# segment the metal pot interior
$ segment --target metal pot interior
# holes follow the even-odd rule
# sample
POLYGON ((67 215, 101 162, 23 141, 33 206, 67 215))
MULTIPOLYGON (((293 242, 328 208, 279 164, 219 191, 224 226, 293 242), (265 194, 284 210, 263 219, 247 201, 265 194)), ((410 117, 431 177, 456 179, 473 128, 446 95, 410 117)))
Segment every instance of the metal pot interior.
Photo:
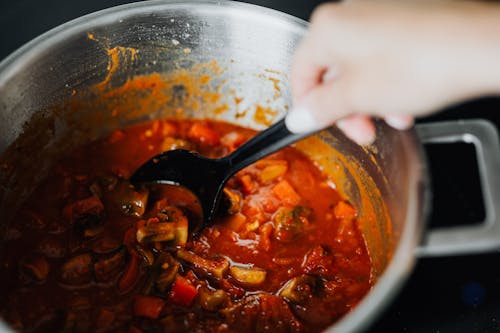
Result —
MULTIPOLYGON (((293 51, 306 30, 306 23, 281 13, 255 6, 238 3, 211 1, 182 2, 146 1, 99 12, 66 24, 40 37, 19 50, 0 64, 0 152, 2 156, 0 207, 2 227, 9 223, 10 215, 57 158, 73 147, 106 134, 115 129, 158 118, 175 116, 219 119, 258 129, 262 129, 284 115, 291 105, 291 95, 288 76, 293 51)), ((364 329, 391 298, 409 273, 414 261, 413 250, 420 236, 424 211, 425 172, 418 143, 413 132, 400 133, 378 122, 378 141, 370 148, 362 148, 349 141, 333 127, 296 145, 313 158, 336 183, 337 188, 362 212, 361 225, 372 260, 375 286, 362 303, 329 330, 346 332, 364 329)))

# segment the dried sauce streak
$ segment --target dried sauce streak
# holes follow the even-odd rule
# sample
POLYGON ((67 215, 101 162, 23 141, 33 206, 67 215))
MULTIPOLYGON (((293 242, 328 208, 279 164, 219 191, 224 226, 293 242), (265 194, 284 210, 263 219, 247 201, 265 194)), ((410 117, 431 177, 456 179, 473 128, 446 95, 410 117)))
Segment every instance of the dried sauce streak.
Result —
POLYGON ((226 188, 225 214, 213 227, 205 229, 197 240, 188 239, 188 223, 196 217, 196 199, 180 188, 133 186, 126 180, 136 168, 151 156, 165 150, 180 148, 195 150, 209 157, 221 157, 235 149, 256 132, 221 122, 197 120, 162 120, 114 132, 107 138, 76 149, 57 165, 21 209, 7 233, 1 259, 0 311, 2 316, 17 330, 30 332, 318 332, 350 310, 370 289, 370 260, 362 237, 357 227, 356 210, 340 197, 313 163, 295 148, 287 148, 242 170, 229 181, 226 188))

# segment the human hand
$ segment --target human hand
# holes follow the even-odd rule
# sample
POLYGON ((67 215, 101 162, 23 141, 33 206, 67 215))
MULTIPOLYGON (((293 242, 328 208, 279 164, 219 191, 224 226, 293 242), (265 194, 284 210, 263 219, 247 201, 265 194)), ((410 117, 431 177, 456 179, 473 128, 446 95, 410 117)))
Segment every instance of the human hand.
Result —
POLYGON ((360 144, 370 144, 375 138, 375 129, 370 116, 382 117, 390 125, 398 129, 408 129, 413 123, 414 117, 428 114, 453 103, 485 94, 492 94, 500 92, 500 10, 498 5, 482 3, 451 0, 437 1, 433 0, 405 1, 398 0, 374 1, 359 0, 325 4, 317 8, 313 14, 309 31, 296 52, 292 69, 292 85, 294 97, 294 106, 286 118, 287 127, 293 132, 305 132, 323 128, 334 123, 349 137, 360 144))

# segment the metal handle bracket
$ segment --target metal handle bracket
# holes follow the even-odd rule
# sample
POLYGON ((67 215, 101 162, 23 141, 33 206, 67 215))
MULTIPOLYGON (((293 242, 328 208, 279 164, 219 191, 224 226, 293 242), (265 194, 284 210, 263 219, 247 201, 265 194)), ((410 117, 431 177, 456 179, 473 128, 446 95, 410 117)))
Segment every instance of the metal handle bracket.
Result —
POLYGON ((417 256, 435 256, 469 254, 491 251, 500 248, 500 147, 497 129, 491 122, 482 119, 449 121, 417 125, 417 131, 422 143, 449 143, 462 142, 474 144, 476 151, 481 189, 484 199, 485 219, 482 223, 468 226, 458 226, 443 228, 438 228, 427 231, 423 243, 416 251, 417 256))

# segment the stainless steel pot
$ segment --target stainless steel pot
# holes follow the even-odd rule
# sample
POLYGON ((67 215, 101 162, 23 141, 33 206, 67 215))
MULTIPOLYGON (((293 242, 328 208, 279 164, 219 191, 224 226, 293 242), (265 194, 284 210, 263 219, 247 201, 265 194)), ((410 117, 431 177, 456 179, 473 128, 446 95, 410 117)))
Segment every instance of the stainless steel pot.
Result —
MULTIPOLYGON (((238 108, 247 110, 245 118, 236 109, 220 114, 199 111, 212 106, 203 104, 187 108, 189 117, 209 116, 259 128, 263 126, 253 118, 257 104, 279 111, 274 117, 279 118, 290 105, 291 99, 287 76, 293 51, 306 30, 306 22, 279 12, 248 4, 207 0, 191 1, 147 1, 113 8, 85 16, 54 29, 27 44, 0 63, 0 153, 7 153, 23 167, 10 172, 0 167, 0 216, 3 226, 9 222, 9 212, 38 179, 36 175, 50 166, 51 160, 73 146, 118 127, 168 115, 172 112, 172 105, 154 104, 148 112, 141 112, 113 121, 103 116, 103 122, 82 123, 84 116, 51 112, 50 106, 60 105, 71 99, 75 91, 84 91, 103 83, 116 87, 133 77, 158 72, 166 75, 182 68, 196 69, 197 65, 217 61, 217 69, 212 68, 211 73, 215 78, 207 88, 222 91, 220 103, 231 104, 234 96, 245 97, 238 108), (24 124, 32 121, 45 125, 37 128, 24 124), (88 135, 77 135, 83 125, 88 135), (121 60, 121 66, 116 66, 116 60, 121 60), (116 50, 114 59, 110 50, 116 50)), ((494 127, 482 120, 421 126, 415 130, 399 132, 377 122, 378 139, 372 147, 365 149, 354 145, 332 127, 298 147, 311 154, 331 175, 343 172, 346 184, 337 184, 344 194, 359 207, 374 214, 375 219, 365 216, 362 227, 373 262, 375 286, 354 310, 329 328, 327 332, 352 332, 364 330, 393 298, 410 273, 418 255, 441 255, 482 251, 498 247, 500 243, 500 178, 494 176, 494 170, 500 170, 498 137, 494 127), (486 221, 481 225, 429 232, 422 242, 422 236, 429 207, 430 187, 420 137, 423 141, 446 142, 461 140, 476 143, 487 214, 486 221), (330 153, 319 157, 312 153, 317 145, 328 145, 330 153)), ((112 102, 86 111, 105 115, 112 114, 112 102)))

